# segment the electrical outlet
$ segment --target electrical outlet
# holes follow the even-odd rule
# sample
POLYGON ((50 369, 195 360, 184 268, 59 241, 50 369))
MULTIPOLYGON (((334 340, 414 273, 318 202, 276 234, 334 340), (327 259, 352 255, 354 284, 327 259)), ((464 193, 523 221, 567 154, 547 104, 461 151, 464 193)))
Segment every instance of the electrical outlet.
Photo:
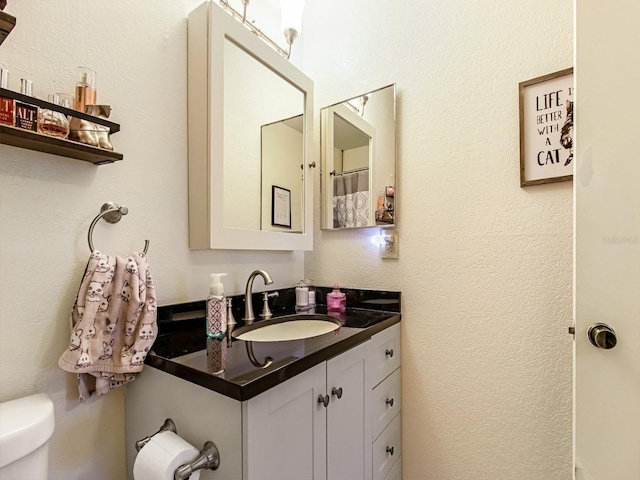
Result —
POLYGON ((380 250, 381 258, 398 258, 399 254, 399 235, 397 230, 385 230, 381 233, 382 239, 380 246, 380 250))

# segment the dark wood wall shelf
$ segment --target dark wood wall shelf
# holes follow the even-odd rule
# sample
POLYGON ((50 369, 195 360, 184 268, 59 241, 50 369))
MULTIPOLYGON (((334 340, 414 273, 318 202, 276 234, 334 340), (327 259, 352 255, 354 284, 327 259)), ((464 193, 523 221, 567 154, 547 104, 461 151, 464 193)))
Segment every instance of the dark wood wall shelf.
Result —
MULTIPOLYGON (((50 136, 27 130, 0 124, 0 143, 90 162, 96 165, 112 163, 123 159, 123 155, 117 152, 96 147, 82 143, 50 136)), ((60 112, 66 115, 86 120, 109 127, 111 133, 117 133, 120 129, 119 125, 106 119, 93 116, 42 100, 5 89, 0 88, 0 96, 16 100, 43 108, 60 112)))
POLYGON ((96 165, 112 163, 123 159, 123 155, 120 153, 95 147, 81 143, 49 136, 26 130, 4 125, 0 125, 0 143, 43 152, 90 162, 96 165))

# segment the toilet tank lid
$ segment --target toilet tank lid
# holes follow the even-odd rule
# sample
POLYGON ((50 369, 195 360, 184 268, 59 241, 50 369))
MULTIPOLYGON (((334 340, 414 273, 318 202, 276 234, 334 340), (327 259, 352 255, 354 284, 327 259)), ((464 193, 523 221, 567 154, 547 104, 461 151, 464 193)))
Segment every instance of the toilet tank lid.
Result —
POLYGON ((48 441, 54 430, 54 407, 51 398, 46 394, 38 394, 0 403, 0 468, 5 466, 31 453, 48 441))

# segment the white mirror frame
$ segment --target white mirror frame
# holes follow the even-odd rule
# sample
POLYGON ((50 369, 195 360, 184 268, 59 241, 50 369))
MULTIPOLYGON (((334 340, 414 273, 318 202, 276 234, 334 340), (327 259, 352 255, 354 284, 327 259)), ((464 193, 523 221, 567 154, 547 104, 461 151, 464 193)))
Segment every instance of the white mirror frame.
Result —
POLYGON ((188 15, 188 98, 189 174, 189 248, 194 249, 269 250, 313 250, 313 169, 309 164, 312 154, 313 104, 313 81, 214 3, 210 1, 201 5, 188 15), (304 93, 304 120, 303 144, 304 186, 304 233, 293 233, 223 227, 224 200, 224 138, 223 134, 224 114, 224 45, 226 37, 268 68, 304 93))
POLYGON ((369 215, 370 225, 364 226, 343 227, 333 228, 333 176, 330 172, 334 170, 334 135, 335 127, 333 114, 337 115, 357 128, 371 138, 370 145, 371 149, 369 157, 369 190, 370 194, 374 191, 375 177, 371 174, 376 170, 376 175, 380 175, 380 166, 376 164, 381 160, 377 152, 376 127, 367 122, 359 115, 346 106, 347 102, 356 100, 363 95, 370 95, 392 89, 393 97, 392 117, 393 123, 393 165, 391 172, 393 183, 397 177, 397 125, 396 120, 397 84, 394 83, 320 109, 321 123, 321 132, 320 136, 321 148, 321 229, 325 231, 339 231, 347 229, 364 228, 395 228, 397 224, 397 208, 394 212, 394 223, 376 223, 375 216, 376 211, 375 207, 376 197, 370 197, 370 210, 369 215))
MULTIPOLYGON (((334 149, 334 115, 337 115, 369 137, 369 157, 368 166, 371 172, 375 161, 375 128, 342 103, 322 109, 321 118, 322 125, 325 129, 324 135, 321 135, 323 156, 322 172, 326 172, 322 177, 321 229, 337 230, 328 226, 333 226, 333 214, 334 210, 333 201, 334 190, 333 185, 334 177, 328 173, 335 170, 334 149)), ((368 226, 359 228, 375 227, 375 209, 370 208, 368 226)), ((369 192, 373 192, 373 175, 369 175, 369 192)))

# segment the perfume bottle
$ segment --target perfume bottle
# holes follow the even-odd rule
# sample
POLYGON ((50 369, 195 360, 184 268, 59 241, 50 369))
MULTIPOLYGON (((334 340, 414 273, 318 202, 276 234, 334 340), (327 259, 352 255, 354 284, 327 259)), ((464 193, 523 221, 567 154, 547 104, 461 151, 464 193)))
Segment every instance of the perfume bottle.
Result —
POLYGON ((332 292, 329 292, 326 297, 327 307, 328 312, 335 312, 344 313, 346 310, 346 294, 340 291, 338 284, 339 283, 335 283, 332 292))
POLYGON ((86 105, 95 105, 97 102, 96 79, 96 72, 86 67, 77 67, 76 72, 76 82, 74 104, 74 109, 84 113, 86 105))
MULTIPOLYGON (((70 128, 69 120, 66 115, 60 112, 48 109, 40 109, 38 117, 38 132, 47 135, 65 139, 68 137, 70 128)), ((48 94, 48 101, 57 105, 60 105, 60 100, 58 96, 54 94, 48 94)))

